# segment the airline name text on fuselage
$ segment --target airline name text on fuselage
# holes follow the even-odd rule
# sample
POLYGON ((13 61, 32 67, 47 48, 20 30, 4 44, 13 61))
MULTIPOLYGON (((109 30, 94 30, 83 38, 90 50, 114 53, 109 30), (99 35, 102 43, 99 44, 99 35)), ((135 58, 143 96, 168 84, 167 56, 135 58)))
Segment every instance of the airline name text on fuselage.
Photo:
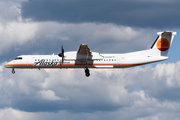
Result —
POLYGON ((43 59, 37 62, 35 62, 34 66, 57 66, 58 64, 58 62, 53 62, 55 61, 49 62, 45 62, 45 60, 43 59))

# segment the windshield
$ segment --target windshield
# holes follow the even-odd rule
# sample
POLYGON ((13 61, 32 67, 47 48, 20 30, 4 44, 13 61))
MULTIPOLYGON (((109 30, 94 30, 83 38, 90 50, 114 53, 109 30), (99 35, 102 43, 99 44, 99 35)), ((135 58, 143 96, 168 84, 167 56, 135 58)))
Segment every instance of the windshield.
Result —
POLYGON ((13 60, 22 60, 22 57, 18 57, 13 60))

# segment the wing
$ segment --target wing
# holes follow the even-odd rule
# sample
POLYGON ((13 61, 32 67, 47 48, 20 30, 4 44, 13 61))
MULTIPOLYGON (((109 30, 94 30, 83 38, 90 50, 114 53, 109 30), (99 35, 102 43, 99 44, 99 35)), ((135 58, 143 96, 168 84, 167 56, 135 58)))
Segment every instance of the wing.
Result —
POLYGON ((96 52, 91 52, 89 48, 88 49, 88 45, 84 44, 81 44, 77 53, 77 59, 81 59, 79 60, 85 59, 83 60, 87 59, 92 60, 96 60, 103 59, 103 56, 96 52))
POLYGON ((83 55, 93 56, 92 55, 92 54, 89 48, 88 49, 88 45, 84 44, 81 44, 77 53, 83 55))

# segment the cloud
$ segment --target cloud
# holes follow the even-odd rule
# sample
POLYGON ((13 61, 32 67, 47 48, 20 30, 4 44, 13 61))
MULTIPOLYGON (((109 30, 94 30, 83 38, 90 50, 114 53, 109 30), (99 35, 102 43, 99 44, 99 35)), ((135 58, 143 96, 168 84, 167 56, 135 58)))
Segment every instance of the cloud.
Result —
POLYGON ((37 30, 36 24, 26 24, 14 22, 12 22, 10 23, 5 25, 1 24, 0 26, 1 40, 1 54, 9 49, 11 48, 9 47, 16 46, 20 46, 27 42, 28 41, 32 40, 35 36, 35 33, 37 30))
POLYGON ((50 54, 54 53, 59 54, 61 45, 64 45, 65 51, 77 51, 80 44, 87 44, 92 51, 96 51, 102 53, 106 53, 111 52, 116 53, 120 53, 133 51, 145 49, 149 49, 152 44, 157 36, 156 34, 157 30, 151 29, 148 30, 132 28, 127 26, 121 26, 113 24, 108 23, 108 24, 87 23, 75 24, 68 23, 48 22, 10 22, 7 24, 0 24, 0 37, 1 41, 0 48, 0 55, 3 56, 1 60, 10 60, 21 54, 50 54))
POLYGON ((1 0, 0 3, 0 21, 2 25, 2 23, 5 24, 9 22, 17 21, 21 21, 22 20, 21 15, 21 2, 23 1, 18 0, 20 1, 14 0, 1 0))
POLYGON ((11 74, 11 70, 3 68, 0 75, 1 77, 1 88, 0 86, 1 91, 0 95, 1 97, 1 101, 0 108, 11 107, 22 111, 33 112, 49 112, 60 111, 65 110, 69 114, 69 112, 78 113, 78 114, 84 112, 89 113, 93 112, 92 114, 94 115, 100 111, 104 117, 104 112, 106 112, 110 115, 112 113, 117 115, 120 114, 124 119, 141 118, 152 118, 156 117, 159 118, 162 114, 169 113, 168 118, 173 113, 175 114, 179 109, 179 87, 180 85, 178 72, 180 68, 180 62, 175 63, 159 64, 154 67, 152 67, 149 65, 143 68, 142 67, 138 67, 126 69, 104 70, 90 70, 91 76, 88 78, 85 77, 83 69, 79 70, 40 70, 20 70, 16 69, 16 74, 14 75, 11 74), (131 111, 137 111, 130 116, 126 115, 131 111), (136 91, 136 86, 140 86, 141 90, 136 91), (173 68, 174 72, 171 72, 173 68), (161 112, 155 112, 157 111, 163 111, 161 112))
POLYGON ((52 1, 45 0, 43 1, 36 0, 23 1, 25 0, 13 1, 0 1, 0 11, 6 10, 6 12, 0 12, 0 55, 1 59, 0 72, 0 119, 7 120, 14 119, 38 120, 41 119, 45 120, 54 119, 91 119, 95 120, 104 119, 102 120, 111 119, 115 120, 124 119, 129 120, 136 119, 140 120, 159 119, 167 120, 172 119, 178 119, 180 107, 179 98, 179 88, 180 84, 178 72, 180 68, 180 62, 174 63, 158 64, 154 67, 150 65, 139 67, 124 69, 106 69, 102 70, 90 69, 91 76, 89 78, 85 77, 83 69, 69 70, 62 69, 50 70, 27 70, 16 69, 16 74, 11 74, 11 69, 4 68, 5 61, 11 60, 18 55, 23 54, 52 54, 54 51, 57 55, 60 51, 60 46, 64 45, 65 51, 73 50, 77 50, 80 44, 84 43, 88 45, 92 51, 96 51, 102 53, 114 52, 121 53, 150 48, 156 37, 156 32, 160 32, 155 28, 178 28, 179 19, 177 15, 179 1, 160 0, 156 1, 143 1, 139 0, 135 1, 118 1, 114 0, 110 2, 106 0, 104 1, 83 1, 79 0, 75 1, 70 0, 52 1))
POLYGON ((68 98, 61 98, 55 95, 54 91, 50 90, 40 90, 42 91, 38 91, 37 94, 37 98, 39 98, 45 100, 50 100, 54 101, 59 100, 68 100, 68 98))
POLYGON ((179 10, 179 1, 175 0, 169 2, 169 0, 163 1, 162 0, 156 1, 152 1, 130 0, 126 1, 122 0, 110 0, 112 1, 104 0, 94 0, 88 1, 78 0, 74 1, 70 0, 64 0, 60 1, 54 0, 51 1, 47 0, 31 0, 28 2, 24 2, 22 5, 22 15, 24 19, 30 18, 35 21, 55 21, 69 23, 82 23, 86 22, 107 23, 112 23, 120 25, 127 26, 142 28, 168 29, 179 28, 179 23, 180 19, 177 15, 179 10))
POLYGON ((16 120, 24 120, 22 119, 31 120, 28 118, 32 118, 31 119, 35 117, 33 117, 34 115, 33 114, 35 113, 29 113, 17 110, 10 108, 6 108, 4 109, 0 109, 0 119, 5 120, 13 120, 11 119, 16 120))
POLYGON ((131 97, 134 98, 133 104, 130 106, 121 108, 115 111, 105 111, 85 112, 78 112, 74 113, 66 111, 67 110, 62 110, 55 113, 51 112, 26 112, 18 110, 11 108, 0 109, 0 119, 7 120, 13 119, 14 120, 18 119, 19 120, 23 119, 30 120, 30 119, 37 120, 41 120, 58 119, 62 119, 66 120, 70 119, 74 120, 81 119, 90 119, 97 120, 102 119, 107 120, 112 119, 117 120, 121 119, 132 120, 139 119, 137 120, 142 120, 161 119, 167 120, 172 119, 178 119, 179 117, 179 112, 178 114, 180 104, 176 102, 171 102, 167 101, 163 102, 159 102, 155 99, 150 97, 142 91, 138 92, 135 92, 131 93, 131 97))

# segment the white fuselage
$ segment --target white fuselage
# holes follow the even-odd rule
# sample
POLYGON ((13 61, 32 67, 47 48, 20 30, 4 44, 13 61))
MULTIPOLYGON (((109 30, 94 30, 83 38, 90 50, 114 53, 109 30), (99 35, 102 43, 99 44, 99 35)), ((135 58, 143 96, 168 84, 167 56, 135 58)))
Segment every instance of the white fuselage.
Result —
POLYGON ((19 56, 5 65, 6 68, 12 68, 12 72, 14 75, 15 71, 14 68, 28 68, 32 69, 35 68, 39 69, 44 68, 84 68, 85 72, 85 74, 88 78, 90 75, 89 68, 125 68, 137 66, 151 63, 161 61, 168 59, 167 55, 171 44, 175 34, 176 36, 176 32, 168 31, 164 31, 166 32, 157 32, 158 36, 157 38, 151 47, 151 49, 123 54, 100 54, 96 52, 91 52, 87 45, 82 43, 79 47, 78 51, 66 52, 65 53, 62 45, 61 49, 61 53, 57 55, 25 55, 19 56))
POLYGON ((85 68, 86 62, 87 60, 87 67, 90 68, 124 68, 137 66, 146 64, 160 61, 168 59, 170 57, 162 56, 155 56, 151 55, 150 50, 146 50, 142 51, 123 54, 99 54, 95 52, 92 52, 93 56, 96 56, 93 58, 77 56, 77 52, 76 51, 72 52, 67 52, 63 53, 65 54, 64 62, 62 64, 62 58, 57 55, 23 55, 19 56, 15 59, 6 64, 5 67, 10 68, 35 68, 39 68, 37 69, 44 68, 85 68))

